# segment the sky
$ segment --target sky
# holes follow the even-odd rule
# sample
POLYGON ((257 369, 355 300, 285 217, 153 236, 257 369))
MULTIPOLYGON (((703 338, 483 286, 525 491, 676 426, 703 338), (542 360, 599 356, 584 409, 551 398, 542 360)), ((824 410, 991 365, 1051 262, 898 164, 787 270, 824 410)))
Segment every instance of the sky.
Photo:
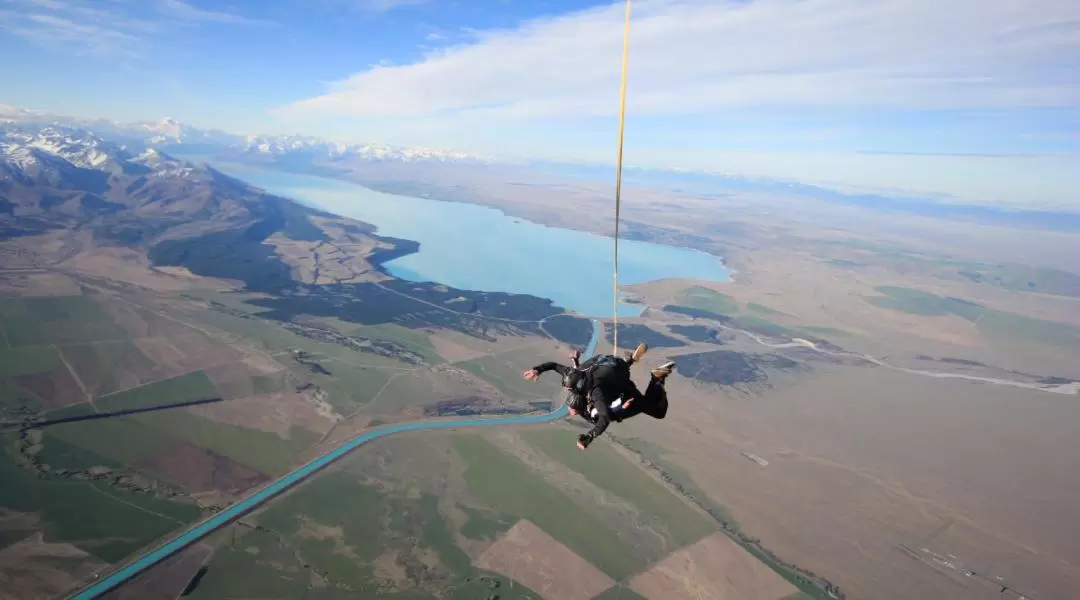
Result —
MULTIPOLYGON (((628 165, 701 169, 830 185, 931 195, 965 202, 1080 207, 1080 1, 1060 0, 635 0, 632 9, 625 156, 628 165)), ((0 0, 0 103, 76 116, 152 121, 168 116, 189 124, 243 133, 295 133, 338 139, 441 148, 504 157, 613 163, 616 155, 624 2, 569 0, 0 0)))

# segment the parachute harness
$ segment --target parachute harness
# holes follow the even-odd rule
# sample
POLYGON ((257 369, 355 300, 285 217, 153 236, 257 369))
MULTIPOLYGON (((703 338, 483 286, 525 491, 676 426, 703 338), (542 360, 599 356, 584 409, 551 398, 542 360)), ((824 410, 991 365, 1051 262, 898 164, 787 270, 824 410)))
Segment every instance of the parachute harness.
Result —
POLYGON ((618 266, 618 250, 621 196, 624 135, 628 65, 629 34, 631 10, 631 0, 627 0, 626 5, 624 31, 624 40, 621 71, 621 78, 620 101, 618 135, 618 151, 616 181, 615 208, 614 263, 613 334, 613 355, 618 355, 618 321, 619 299, 618 266))

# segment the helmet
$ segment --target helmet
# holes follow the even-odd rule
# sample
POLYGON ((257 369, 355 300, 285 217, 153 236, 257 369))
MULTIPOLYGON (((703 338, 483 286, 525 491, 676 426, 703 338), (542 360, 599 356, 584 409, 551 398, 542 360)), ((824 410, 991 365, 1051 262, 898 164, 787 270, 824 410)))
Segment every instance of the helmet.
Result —
POLYGON ((565 374, 562 379, 562 386, 574 393, 581 394, 584 392, 585 380, 585 374, 580 370, 574 369, 565 374))
POLYGON ((586 398, 583 395, 572 390, 571 390, 566 393, 565 403, 567 407, 580 413, 584 413, 587 406, 586 398))
POLYGON ((568 407, 579 411, 583 411, 586 405, 584 393, 586 375, 580 370, 575 369, 570 371, 563 376, 562 381, 562 385, 566 392, 565 402, 568 407))

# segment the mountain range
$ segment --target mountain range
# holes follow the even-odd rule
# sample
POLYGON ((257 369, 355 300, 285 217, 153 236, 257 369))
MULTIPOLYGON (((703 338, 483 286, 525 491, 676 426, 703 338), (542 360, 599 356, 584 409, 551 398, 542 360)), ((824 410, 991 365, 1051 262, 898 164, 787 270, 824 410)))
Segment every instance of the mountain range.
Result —
MULTIPOLYGON (((7 141, 4 151, 8 162, 30 161, 29 152, 56 150, 74 166, 85 169, 115 169, 118 163, 107 158, 109 153, 123 152, 137 166, 140 160, 172 161, 174 169, 185 169, 169 156, 199 156, 215 161, 235 162, 306 174, 342 178, 366 185, 396 183, 396 189, 442 168, 491 170, 485 176, 504 177, 495 171, 500 165, 518 167, 558 177, 610 181, 615 172, 610 166, 550 161, 515 162, 451 151, 331 141, 315 137, 292 135, 246 135, 196 128, 168 118, 152 122, 123 122, 100 119, 83 119, 0 105, 0 136, 7 141)), ((696 170, 632 167, 624 168, 625 183, 659 188, 720 201, 731 193, 758 192, 805 198, 858 209, 1032 229, 1080 232, 1080 212, 969 204, 909 195, 840 191, 793 181, 696 170)), ((26 164, 30 172, 57 170, 40 152, 36 155, 37 166, 26 164)), ((80 171, 77 177, 101 177, 80 171)))
MULTIPOLYGON (((124 144, 78 127, 10 122, 0 126, 0 243, 26 239, 19 251, 37 254, 52 264, 63 264, 80 254, 109 247, 122 248, 129 258, 147 266, 185 266, 202 275, 245 281, 251 289, 275 290, 294 285, 297 265, 281 254, 278 244, 318 244, 326 240, 367 247, 366 255, 413 249, 409 244, 375 236, 372 225, 322 212, 275 195, 228 176, 206 164, 186 161, 145 144, 124 144), (328 238, 327 226, 338 233, 328 238)), ((356 264, 367 264, 362 255, 356 264)))
POLYGON ((375 161, 486 163, 493 159, 457 152, 373 144, 336 142, 310 136, 288 135, 244 135, 215 130, 198 129, 166 117, 158 121, 146 122, 125 122, 101 119, 83 119, 8 106, 0 104, 0 131, 13 127, 30 128, 52 127, 94 135, 130 148, 152 148, 190 152, 209 149, 212 153, 270 157, 301 154, 312 157, 333 160, 357 159, 375 161))

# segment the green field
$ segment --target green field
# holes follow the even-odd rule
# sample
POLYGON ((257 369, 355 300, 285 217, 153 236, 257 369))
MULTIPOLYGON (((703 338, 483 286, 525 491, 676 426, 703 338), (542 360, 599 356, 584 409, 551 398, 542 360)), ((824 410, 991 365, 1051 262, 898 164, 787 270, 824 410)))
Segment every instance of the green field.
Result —
POLYGON ((65 469, 77 471, 87 470, 96 466, 102 466, 114 469, 120 469, 125 466, 119 461, 107 458, 93 451, 68 442, 63 438, 55 434, 51 428, 45 430, 43 444, 38 456, 42 464, 47 466, 54 470, 61 470, 65 469))
POLYGON ((72 296, 41 297, 0 300, 0 317, 9 345, 14 347, 66 343, 82 343, 100 340, 114 340, 129 337, 123 329, 111 321, 98 304, 89 296, 72 296))
POLYGON ((469 556, 456 545, 450 523, 440 514, 437 497, 425 492, 417 496, 399 492, 389 492, 378 486, 360 483, 352 473, 331 470, 278 500, 254 517, 261 529, 232 525, 232 535, 218 535, 214 538, 219 547, 204 578, 191 598, 256 597, 302 597, 311 577, 306 565, 327 583, 311 589, 306 598, 435 598, 428 591, 448 592, 453 599, 488 598, 491 589, 497 589, 501 598, 524 598, 533 593, 514 581, 512 592, 508 579, 473 568, 469 556), (391 594, 377 584, 372 561, 389 553, 395 553, 411 588, 391 594), (436 566, 420 558, 427 553, 437 558, 436 566))
POLYGON ((392 324, 379 324, 366 326, 346 328, 341 329, 347 334, 362 337, 396 342, 408 349, 417 353, 424 357, 425 362, 433 365, 443 363, 444 359, 438 354, 435 347, 431 344, 428 333, 392 324))
POLYGON ((224 598, 302 598, 313 577, 296 558, 292 548, 283 545, 275 534, 234 525, 221 532, 229 535, 215 537, 222 541, 212 556, 207 572, 193 592, 184 598, 194 600, 218 600, 224 598), (276 564, 278 568, 270 567, 270 563, 276 564))
POLYGON ((522 377, 524 371, 547 360, 561 361, 560 357, 549 358, 538 355, 535 349, 523 348, 492 356, 487 356, 457 363, 457 366, 490 383, 508 398, 520 399, 530 401, 553 397, 560 389, 559 377, 553 372, 544 375, 536 382, 525 381, 522 377))
POLYGON ((786 314, 780 311, 776 310, 764 305, 752 302, 748 302, 746 306, 748 311, 762 315, 769 316, 787 316, 786 314))
POLYGON ((1020 342, 1039 344, 1050 344, 1065 347, 1074 347, 1080 345, 1080 327, 1068 324, 1029 317, 988 308, 963 299, 942 296, 911 288, 892 286, 880 286, 873 288, 883 296, 864 297, 867 302, 883 308, 923 316, 955 316, 972 322, 987 339, 995 343, 1008 344, 1020 342))
POLYGON ((51 426, 46 429, 46 452, 52 452, 49 446, 50 439, 58 439, 109 460, 130 465, 163 451, 175 442, 175 438, 145 425, 133 417, 120 417, 89 421, 65 423, 51 426))
POLYGON ((331 375, 316 372, 304 366, 295 363, 288 365, 289 358, 283 357, 278 360, 286 365, 300 377, 317 385, 328 393, 327 401, 341 414, 350 414, 360 408, 369 405, 377 393, 389 380, 393 374, 403 372, 396 369, 385 369, 369 366, 360 366, 332 360, 322 360, 318 361, 331 375))
POLYGON ((148 357, 130 340, 116 342, 63 346, 62 353, 88 391, 95 396, 113 392, 120 389, 119 377, 122 370, 146 376, 155 372, 157 368, 154 362, 148 357))
POLYGON ((623 445, 642 456, 658 468, 663 471, 680 490, 683 495, 693 499, 707 511, 717 523, 730 531, 738 531, 738 525, 728 509, 714 501, 698 487, 691 476, 683 469, 677 466, 665 456, 665 452, 662 448, 643 440, 635 438, 619 439, 623 445))
POLYGON ((460 531, 462 535, 469 539, 490 541, 494 540, 501 534, 513 527, 513 519, 507 515, 499 514, 495 519, 479 509, 466 506, 458 506, 467 515, 467 519, 460 531))
POLYGON ((169 410, 159 412, 139 414, 131 418, 159 432, 190 441, 197 445, 227 457, 268 475, 281 475, 295 465, 300 454, 317 441, 320 435, 295 425, 290 428, 288 438, 284 439, 275 433, 235 426, 210 420, 184 410, 169 410))
POLYGON ((677 304, 722 315, 731 315, 740 312, 740 305, 733 297, 701 286, 692 286, 682 290, 675 300, 677 304))
POLYGON ((36 528, 44 533, 46 542, 70 542, 103 560, 114 563, 160 537, 200 517, 200 510, 193 505, 149 498, 144 495, 113 490, 102 484, 58 479, 39 479, 33 472, 19 468, 5 452, 0 458, 0 506, 17 512, 36 513, 42 520, 36 528))
POLYGON ((682 290, 675 299, 676 305, 708 312, 718 316, 731 318, 731 325, 736 328, 769 336, 792 338, 805 338, 852 337, 851 333, 834 328, 826 327, 781 324, 764 317, 771 317, 775 319, 795 319, 790 315, 754 302, 747 303, 744 309, 740 303, 730 296, 699 286, 691 286, 682 290))
POLYGON ((210 310, 205 310, 191 316, 192 319, 243 337, 248 341, 259 343, 268 352, 282 352, 294 349, 304 350, 310 354, 334 359, 348 364, 377 367, 400 368, 411 366, 404 362, 371 353, 359 352, 338 344, 317 341, 285 330, 278 321, 255 318, 247 319, 210 310))
POLYGON ((441 393, 436 387, 433 380, 423 372, 414 372, 410 373, 401 373, 393 377, 391 382, 387 376, 385 388, 380 391, 381 385, 370 392, 378 394, 378 398, 369 404, 370 411, 377 413, 395 413, 411 406, 420 406, 428 403, 441 393))
POLYGON ((58 352, 52 347, 45 346, 8 350, 0 350, 0 418, 19 418, 40 411, 42 406, 40 399, 22 389, 16 378, 26 375, 42 374, 66 369, 58 352))
MULTIPOLYGON (((47 435, 92 452, 101 457, 129 465, 163 451, 178 440, 186 440, 269 475, 282 474, 295 464, 300 454, 319 439, 319 435, 298 426, 292 426, 287 440, 274 433, 215 422, 184 409, 171 409, 162 411, 99 420, 59 424, 48 428, 47 435)), ((165 402, 206 397, 204 392, 214 389, 204 373, 196 373, 160 382, 95 401, 101 411, 133 408, 165 402)), ((80 411, 86 412, 89 405, 78 405, 80 411)), ((60 416, 54 412, 49 416, 60 416)))
POLYGON ((137 409, 187 401, 220 397, 214 385, 203 371, 198 371, 189 374, 159 381, 136 388, 96 399, 94 403, 101 412, 108 412, 137 409))
POLYGON ((657 518, 669 532, 673 547, 681 547, 695 542, 718 529, 716 522, 697 511, 638 466, 619 454, 611 445, 599 444, 592 446, 588 452, 581 452, 574 443, 576 432, 565 429, 540 429, 522 432, 522 437, 529 443, 540 449, 552 459, 584 475, 588 480, 602 489, 626 500, 640 510, 644 518, 657 518))
POLYGON ((613 532, 591 515, 579 509, 565 494, 536 475, 521 461, 504 453, 491 443, 476 435, 459 435, 453 439, 454 448, 466 462, 465 478, 471 494, 484 503, 521 518, 526 518, 614 579, 620 580, 630 576, 645 566, 646 561, 638 552, 622 546, 613 532))
POLYGON ((617 585, 606 590, 593 598, 593 600, 646 600, 645 598, 628 588, 617 585))
POLYGON ((63 368, 63 363, 59 354, 55 348, 49 346, 39 347, 0 350, 0 380, 15 376, 50 371, 57 368, 63 368))
MULTIPOLYGON (((294 349, 305 351, 332 375, 326 376, 292 360, 287 354, 276 358, 282 365, 302 378, 319 386, 329 394, 327 400, 340 414, 350 414, 370 403, 374 395, 387 381, 391 375, 414 366, 407 363, 369 353, 358 352, 337 344, 318 342, 285 330, 277 322, 258 319, 246 319, 211 311, 201 311, 196 319, 261 345, 269 353, 284 353, 294 349)), ((415 338, 403 336, 399 339, 391 337, 402 328, 388 325, 380 327, 380 332, 393 341, 399 341, 412 350, 426 356, 422 349, 413 345, 415 338)))
MULTIPOLYGON (((853 240, 831 240, 816 242, 825 247, 833 246, 848 248, 872 254, 874 262, 900 273, 919 272, 943 279, 955 281, 966 281, 1003 288, 1014 291, 1033 292, 1072 297, 1080 296, 1080 274, 1056 269, 1017 264, 994 264, 955 260, 939 254, 894 246, 889 246, 853 240)), ((826 262, 840 267, 852 267, 867 266, 867 262, 827 257, 826 262)))

